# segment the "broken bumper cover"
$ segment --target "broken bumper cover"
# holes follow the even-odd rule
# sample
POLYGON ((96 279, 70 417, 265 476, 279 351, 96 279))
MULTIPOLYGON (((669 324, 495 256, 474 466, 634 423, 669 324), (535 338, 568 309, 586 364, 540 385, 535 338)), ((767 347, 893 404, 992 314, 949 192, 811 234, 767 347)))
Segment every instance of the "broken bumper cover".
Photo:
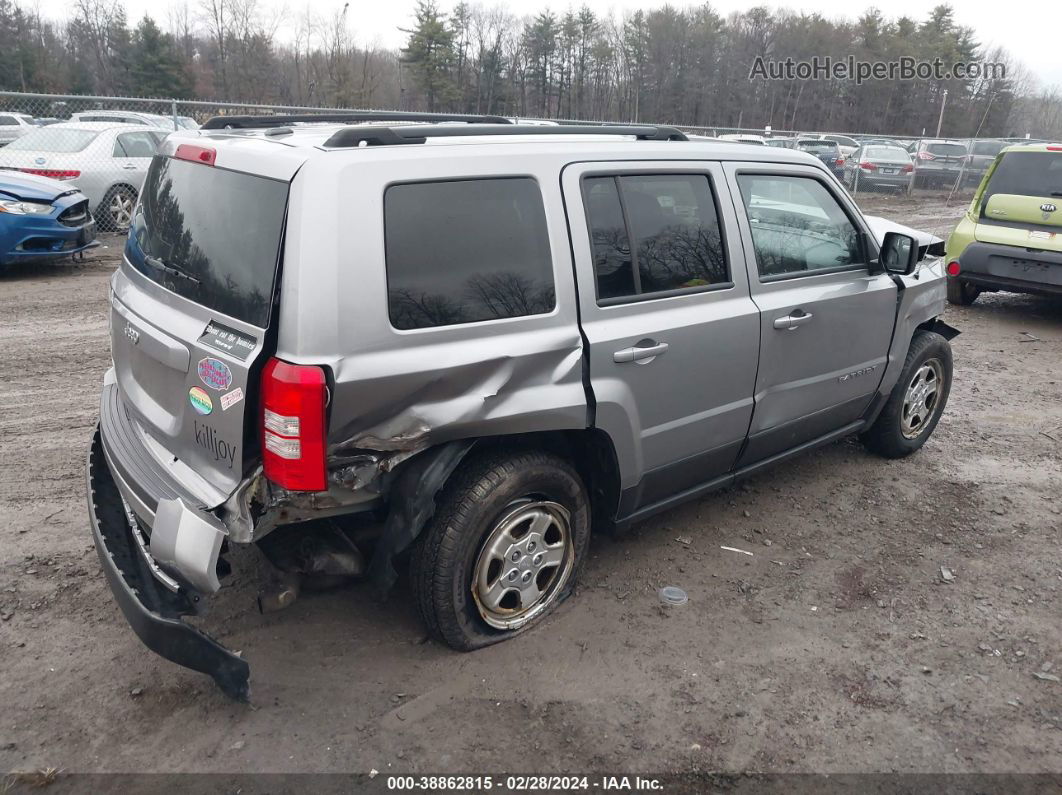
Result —
POLYGON ((100 430, 96 430, 89 450, 87 472, 88 505, 93 538, 105 576, 124 615, 132 628, 146 646, 159 655, 182 666, 210 675, 225 693, 238 700, 247 700, 249 696, 249 667, 246 661, 226 649, 208 636, 180 620, 182 616, 194 614, 194 594, 181 587, 172 591, 155 572, 151 559, 136 536, 128 518, 122 497, 104 454, 100 430))

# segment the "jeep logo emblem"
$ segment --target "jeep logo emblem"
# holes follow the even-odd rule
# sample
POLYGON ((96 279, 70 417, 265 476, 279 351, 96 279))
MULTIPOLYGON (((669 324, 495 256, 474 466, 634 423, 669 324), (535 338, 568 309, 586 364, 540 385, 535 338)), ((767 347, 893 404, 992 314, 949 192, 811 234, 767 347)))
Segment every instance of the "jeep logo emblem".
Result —
POLYGON ((139 332, 134 328, 131 325, 127 324, 124 330, 124 334, 130 341, 133 345, 137 345, 139 341, 139 332))
POLYGON ((1055 212, 1057 208, 1055 204, 1045 203, 1040 205, 1040 209, 1044 214, 1055 212))

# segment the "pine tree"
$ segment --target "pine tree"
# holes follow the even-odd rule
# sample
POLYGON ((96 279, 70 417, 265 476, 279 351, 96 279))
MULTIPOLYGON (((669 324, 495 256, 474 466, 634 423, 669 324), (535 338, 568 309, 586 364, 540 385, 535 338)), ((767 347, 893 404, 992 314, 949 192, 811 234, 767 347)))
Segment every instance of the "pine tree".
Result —
POLYGON ((418 0, 415 16, 416 24, 412 30, 403 30, 411 35, 402 55, 403 62, 409 64, 418 85, 424 93, 429 112, 435 112, 439 106, 449 103, 456 94, 456 87, 450 70, 454 59, 454 46, 453 31, 446 23, 446 16, 441 13, 433 0, 418 0))
POLYGON ((138 96, 187 98, 192 94, 192 82, 185 68, 176 44, 171 35, 162 32, 151 18, 145 15, 133 33, 130 58, 129 79, 131 90, 138 96))

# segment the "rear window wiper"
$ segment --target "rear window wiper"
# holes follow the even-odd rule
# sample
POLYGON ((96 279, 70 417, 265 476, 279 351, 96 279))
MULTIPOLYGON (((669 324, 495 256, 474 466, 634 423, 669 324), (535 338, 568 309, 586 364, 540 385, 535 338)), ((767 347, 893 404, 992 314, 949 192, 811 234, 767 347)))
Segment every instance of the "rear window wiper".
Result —
POLYGON ((187 272, 167 264, 162 260, 153 256, 147 255, 144 261, 149 265, 170 275, 188 280, 198 285, 201 283, 199 279, 187 272))

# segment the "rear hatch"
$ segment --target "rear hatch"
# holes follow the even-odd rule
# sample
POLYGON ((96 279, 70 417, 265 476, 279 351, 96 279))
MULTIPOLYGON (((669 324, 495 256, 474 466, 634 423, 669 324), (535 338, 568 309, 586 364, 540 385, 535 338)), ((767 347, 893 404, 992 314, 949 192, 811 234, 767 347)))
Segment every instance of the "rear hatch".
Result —
MULTIPOLYGON (((126 245, 124 261, 113 282, 111 326, 112 355, 120 394, 128 416, 141 429, 146 446, 185 486, 211 508, 223 502, 257 461, 258 447, 253 407, 257 396, 255 386, 268 346, 291 174, 285 179, 221 167, 224 157, 213 149, 173 144, 166 148, 181 157, 158 155, 151 164, 126 245)), ((247 157, 235 159, 246 166, 247 157)))
POLYGON ((982 195, 975 236, 979 242, 1055 251, 1062 249, 1062 151, 1011 151, 1003 153, 989 176, 982 195))
POLYGON ((925 148, 917 153, 916 157, 919 162, 919 168, 925 168, 958 169, 965 160, 968 153, 966 147, 961 143, 932 143, 926 144, 925 148))

